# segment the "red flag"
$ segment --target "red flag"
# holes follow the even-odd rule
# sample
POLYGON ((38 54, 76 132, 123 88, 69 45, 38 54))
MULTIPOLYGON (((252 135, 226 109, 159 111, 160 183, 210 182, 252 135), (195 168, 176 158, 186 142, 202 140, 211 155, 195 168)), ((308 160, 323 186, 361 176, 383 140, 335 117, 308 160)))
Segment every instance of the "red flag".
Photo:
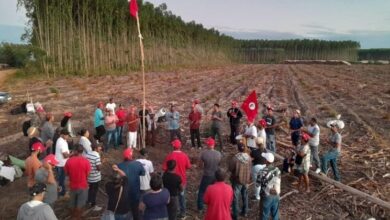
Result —
POLYGON ((130 0, 129 7, 131 17, 132 15, 135 19, 137 17, 138 9, 137 0, 130 0))
POLYGON ((250 93, 250 94, 243 103, 242 102, 241 109, 246 113, 248 121, 253 122, 255 119, 258 113, 258 109, 257 96, 255 90, 250 93))

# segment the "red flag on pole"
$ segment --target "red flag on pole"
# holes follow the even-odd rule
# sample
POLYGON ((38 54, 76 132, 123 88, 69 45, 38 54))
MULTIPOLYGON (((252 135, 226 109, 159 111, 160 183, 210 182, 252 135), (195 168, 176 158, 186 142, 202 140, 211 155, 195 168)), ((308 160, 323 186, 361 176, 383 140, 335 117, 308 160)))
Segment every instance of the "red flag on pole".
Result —
POLYGON ((255 119, 258 113, 258 109, 257 96, 255 90, 250 93, 250 94, 243 103, 242 102, 241 109, 246 113, 248 121, 253 122, 255 119))
POLYGON ((137 17, 138 9, 137 0, 130 0, 129 7, 131 17, 132 15, 135 19, 137 17))

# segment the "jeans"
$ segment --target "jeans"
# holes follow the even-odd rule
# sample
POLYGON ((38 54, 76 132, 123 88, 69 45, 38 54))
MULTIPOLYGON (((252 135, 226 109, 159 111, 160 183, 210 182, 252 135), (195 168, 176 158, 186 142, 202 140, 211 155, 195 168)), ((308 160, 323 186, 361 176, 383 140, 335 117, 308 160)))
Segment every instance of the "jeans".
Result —
POLYGON ((185 186, 183 186, 183 191, 179 193, 179 202, 180 210, 180 214, 185 215, 186 211, 186 206, 185 191, 185 186))
POLYGON ((115 215, 115 220, 129 220, 129 214, 115 214, 114 217, 115 215))
POLYGON ((211 127, 211 136, 212 136, 214 140, 216 140, 216 136, 218 136, 218 142, 219 148, 222 152, 223 148, 221 128, 219 127, 211 127))
MULTIPOLYGON (((258 173, 263 169, 265 168, 265 165, 257 164, 259 165, 254 165, 252 168, 252 181, 256 183, 258 173)), ((256 200, 260 200, 260 194, 261 186, 258 186, 258 188, 255 184, 254 195, 256 199, 256 200)))
POLYGON ((337 166, 337 160, 339 155, 339 151, 336 149, 331 149, 321 157, 321 170, 324 174, 325 173, 327 172, 327 168, 328 162, 329 162, 332 168, 333 174, 334 174, 334 178, 336 181, 340 181, 340 178, 337 166))
POLYGON ((116 145, 118 146, 123 144, 123 126, 117 126, 116 129, 116 133, 117 141, 116 145))
POLYGON ((171 196, 170 198, 170 202, 168 203, 167 208, 168 212, 169 220, 176 220, 177 218, 178 204, 179 206, 178 196, 171 196))
POLYGON ((237 136, 239 135, 239 124, 235 125, 237 124, 230 124, 231 133, 230 136, 230 140, 231 144, 237 144, 236 137, 237 136))
POLYGON ((271 151, 275 153, 276 153, 276 142, 275 135, 273 134, 268 134, 267 132, 266 137, 266 148, 271 151))
POLYGON ((201 180, 198 192, 197 203, 198 210, 203 210, 204 202, 203 198, 206 190, 209 185, 213 184, 214 180, 215 182, 215 177, 213 176, 203 176, 201 180))
POLYGON ((320 168, 321 166, 321 164, 319 156, 318 147, 319 147, 318 145, 314 146, 315 145, 308 145, 310 146, 311 154, 311 164, 315 163, 314 164, 316 165, 316 168, 320 168))
POLYGON ((136 204, 130 204, 130 209, 132 218, 130 219, 135 220, 139 220, 140 218, 139 203, 134 203, 136 204))
POLYGON ((91 205, 91 206, 95 206, 96 204, 96 198, 98 191, 99 186, 99 182, 94 182, 96 183, 89 183, 88 198, 87 203, 91 205))
POLYGON ((170 132, 170 140, 172 141, 176 139, 179 139, 181 142, 181 137, 180 128, 178 129, 169 130, 170 132))
POLYGON ((238 218, 239 202, 241 196, 242 204, 241 214, 247 214, 248 210, 248 190, 246 185, 243 185, 236 183, 231 184, 233 185, 234 199, 233 198, 232 208, 233 220, 237 220, 238 218))
POLYGON ((115 129, 112 130, 107 130, 107 142, 105 147, 105 151, 107 152, 112 141, 115 148, 119 147, 117 145, 117 134, 115 129))
POLYGON ((195 137, 197 140, 197 144, 198 148, 201 148, 200 133, 199 128, 197 129, 190 129, 191 141, 192 147, 195 148, 195 137))
POLYGON ((271 214, 272 220, 279 220, 279 205, 280 197, 277 195, 271 195, 267 196, 263 195, 261 199, 260 206, 260 220, 268 220, 271 214))
POLYGON ((57 177, 57 181, 60 188, 60 191, 58 192, 58 196, 64 196, 66 191, 65 184, 65 174, 64 167, 56 167, 57 177))

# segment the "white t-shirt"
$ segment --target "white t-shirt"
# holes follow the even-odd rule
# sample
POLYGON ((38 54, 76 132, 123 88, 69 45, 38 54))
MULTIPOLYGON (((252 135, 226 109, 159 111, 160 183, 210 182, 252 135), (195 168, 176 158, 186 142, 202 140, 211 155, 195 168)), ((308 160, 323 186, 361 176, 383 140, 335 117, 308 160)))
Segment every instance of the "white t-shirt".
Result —
POLYGON ((265 129, 260 129, 262 130, 258 130, 258 137, 259 137, 263 138, 263 146, 265 149, 266 143, 266 134, 265 129))
POLYGON ((107 103, 106 105, 106 109, 110 109, 114 111, 115 111, 116 105, 115 103, 107 103))
POLYGON ((257 133, 257 128, 253 125, 251 126, 246 128, 245 131, 245 135, 253 136, 255 138, 247 138, 247 146, 253 148, 257 148, 256 142, 256 138, 258 134, 257 133))
POLYGON ((83 154, 85 155, 87 153, 92 151, 91 144, 90 140, 87 138, 83 136, 82 135, 79 141, 79 144, 83 146, 84 150, 83 154))
POLYGON ((320 129, 318 125, 317 124, 313 126, 310 126, 309 124, 308 128, 308 132, 314 136, 309 140, 309 145, 314 146, 318 146, 320 142, 320 129))
POLYGON ((153 173, 154 171, 153 165, 151 161, 146 159, 138 159, 137 161, 141 163, 143 166, 145 170, 145 174, 144 176, 140 176, 140 189, 143 190, 149 190, 150 188, 150 182, 151 176, 150 178, 150 173, 153 173))
POLYGON ((63 153, 69 153, 69 150, 67 141, 61 137, 59 137, 56 143, 56 147, 55 156, 58 161, 59 162, 57 166, 60 167, 64 167, 66 163, 67 159, 68 158, 64 158, 63 153))

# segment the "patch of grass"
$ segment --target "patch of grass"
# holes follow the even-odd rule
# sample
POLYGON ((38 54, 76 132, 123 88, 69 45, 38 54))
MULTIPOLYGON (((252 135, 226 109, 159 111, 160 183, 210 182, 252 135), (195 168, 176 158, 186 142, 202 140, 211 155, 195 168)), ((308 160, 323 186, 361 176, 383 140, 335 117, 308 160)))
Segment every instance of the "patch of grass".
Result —
POLYGON ((54 97, 59 97, 60 93, 59 89, 55 87, 50 87, 49 89, 50 93, 54 94, 56 96, 54 97))

